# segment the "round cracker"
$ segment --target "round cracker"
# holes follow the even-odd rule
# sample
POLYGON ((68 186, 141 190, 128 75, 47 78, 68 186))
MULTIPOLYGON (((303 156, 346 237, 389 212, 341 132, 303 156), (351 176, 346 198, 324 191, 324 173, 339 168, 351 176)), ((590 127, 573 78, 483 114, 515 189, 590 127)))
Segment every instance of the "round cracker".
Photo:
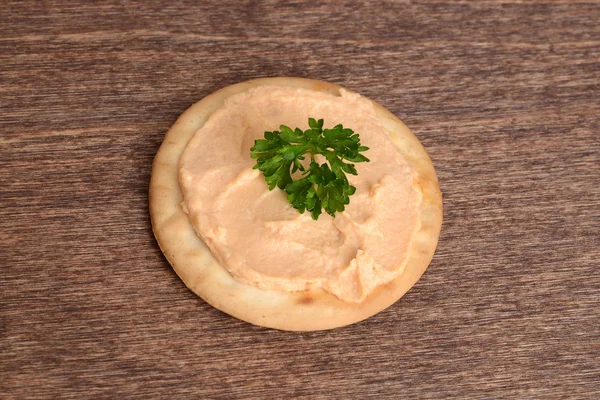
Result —
POLYGON ((433 165, 423 146, 406 125, 383 107, 374 102, 376 114, 390 135, 393 142, 412 163, 418 172, 419 182, 422 191, 421 224, 408 255, 408 261, 404 270, 399 276, 390 282, 377 288, 360 304, 347 303, 322 289, 297 292, 287 292, 263 289, 237 281, 213 257, 209 249, 196 234, 191 223, 181 207, 183 198, 178 179, 178 168, 179 160, 188 142, 215 110, 219 108, 227 97, 259 85, 273 85, 299 87, 339 95, 340 86, 322 81, 299 78, 280 77, 256 79, 226 87, 206 97, 185 111, 167 133, 153 163, 149 194, 149 201, 153 230, 160 247, 177 274, 192 291, 214 307, 239 319, 261 326, 290 331, 307 331, 332 329, 361 321, 381 311, 394 303, 418 281, 430 262, 436 248, 442 221, 442 199, 433 165))

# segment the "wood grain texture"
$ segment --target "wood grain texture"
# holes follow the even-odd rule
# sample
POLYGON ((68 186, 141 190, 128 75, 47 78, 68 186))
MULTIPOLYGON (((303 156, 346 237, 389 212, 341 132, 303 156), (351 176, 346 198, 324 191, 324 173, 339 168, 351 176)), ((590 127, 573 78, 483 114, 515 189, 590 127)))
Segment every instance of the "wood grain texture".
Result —
POLYGON ((465 398, 598 399, 600 393, 600 3, 561 1, 492 1, 242 2, 156 1, 147 3, 63 1, 27 2, 0 1, 0 398, 329 398, 465 398), (290 75, 328 80, 364 94, 383 104, 407 123, 427 148, 436 166, 444 198, 444 224, 436 257, 419 283, 397 304, 361 324, 329 332, 287 333, 253 327, 220 313, 189 292, 167 264, 151 233, 146 194, 152 159, 167 129, 189 105, 220 87, 255 77, 290 75))

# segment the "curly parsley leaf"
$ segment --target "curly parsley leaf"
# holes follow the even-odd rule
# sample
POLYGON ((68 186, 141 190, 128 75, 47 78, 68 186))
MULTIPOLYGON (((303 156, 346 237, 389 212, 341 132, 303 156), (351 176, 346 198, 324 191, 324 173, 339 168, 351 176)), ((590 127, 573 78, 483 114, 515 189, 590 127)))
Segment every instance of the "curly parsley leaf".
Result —
POLYGON ((348 181, 346 174, 358 175, 353 163, 366 162, 370 160, 360 153, 369 149, 361 145, 359 135, 349 128, 345 128, 340 124, 330 129, 323 129, 323 119, 308 118, 309 129, 302 131, 299 127, 293 130, 285 125, 280 125, 280 131, 264 132, 264 139, 257 139, 251 150, 251 158, 257 162, 254 168, 262 171, 270 191, 277 187, 287 192, 287 199, 295 209, 302 213, 309 211, 313 219, 317 220, 323 210, 332 216, 337 212, 342 212, 349 203, 349 198, 356 190, 348 181), (315 160, 315 155, 322 155, 327 162, 320 164, 315 160), (291 175, 298 171, 302 172, 299 179, 294 180, 291 175), (309 163, 302 163, 307 157, 311 158, 309 163))

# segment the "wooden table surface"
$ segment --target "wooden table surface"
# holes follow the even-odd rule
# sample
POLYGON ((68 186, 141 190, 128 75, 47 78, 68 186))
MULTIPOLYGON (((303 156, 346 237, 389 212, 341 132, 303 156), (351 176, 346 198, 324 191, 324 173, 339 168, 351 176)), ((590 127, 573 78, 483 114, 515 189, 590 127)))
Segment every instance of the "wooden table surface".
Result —
POLYGON ((599 399, 600 392, 600 3, 569 1, 445 1, 289 2, 185 1, 123 2, 54 1, 32 2, 2 0, 0 10, 0 399, 100 398, 439 399, 599 399), (151 232, 147 195, 152 160, 168 128, 188 106, 219 88, 245 79, 270 76, 299 76, 332 81, 377 100, 405 121, 422 141, 435 163, 444 197, 444 223, 436 256, 420 282, 394 306, 361 324, 326 332, 290 333, 255 327, 227 316, 203 302, 184 286, 162 255, 151 232))

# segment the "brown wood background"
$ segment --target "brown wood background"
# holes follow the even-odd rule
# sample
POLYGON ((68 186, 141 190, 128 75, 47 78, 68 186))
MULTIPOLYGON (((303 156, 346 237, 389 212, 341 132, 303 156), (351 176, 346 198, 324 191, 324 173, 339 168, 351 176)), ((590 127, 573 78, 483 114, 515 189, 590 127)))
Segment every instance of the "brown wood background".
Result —
POLYGON ((128 2, 48 1, 0 1, 0 399, 49 398, 243 398, 598 399, 600 389, 600 3, 569 1, 438 1, 296 2, 178 1, 128 2), (251 78, 280 75, 309 77, 341 84, 379 101, 406 122, 426 146, 436 166, 444 195, 445 220, 437 253, 422 280, 399 303, 361 324, 328 332, 288 333, 254 327, 213 309, 187 290, 166 262, 152 236, 146 196, 152 159, 167 129, 188 106, 220 87, 251 78))

